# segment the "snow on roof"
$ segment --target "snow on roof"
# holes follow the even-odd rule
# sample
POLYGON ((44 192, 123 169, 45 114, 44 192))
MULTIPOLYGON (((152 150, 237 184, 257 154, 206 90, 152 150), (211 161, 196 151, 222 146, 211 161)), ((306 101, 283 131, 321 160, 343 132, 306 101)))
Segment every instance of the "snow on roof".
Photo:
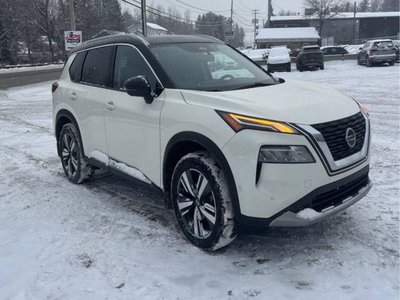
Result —
MULTIPOLYGON (((155 30, 168 31, 167 29, 157 24, 149 22, 147 22, 147 27, 155 30)), ((133 28, 137 28, 138 26, 142 24, 141 20, 140 22, 139 22, 128 27, 128 32, 129 30, 129 29, 133 28)))
POLYGON ((257 36, 256 35, 256 40, 260 41, 261 40, 318 40, 320 37, 318 33, 314 27, 287 27, 283 28, 265 28, 259 29, 257 36))
MULTIPOLYGON (((356 18, 368 18, 389 17, 400 17, 400 12, 359 12, 357 13, 356 14, 356 18)), ((314 15, 312 16, 297 15, 295 16, 272 16, 271 19, 273 21, 287 21, 300 20, 315 19, 318 17, 314 15)), ((332 18, 341 19, 350 19, 354 18, 354 13, 352 12, 342 12, 332 18)))
POLYGON ((168 31, 167 29, 157 24, 153 23, 147 22, 147 26, 150 28, 157 30, 168 31))

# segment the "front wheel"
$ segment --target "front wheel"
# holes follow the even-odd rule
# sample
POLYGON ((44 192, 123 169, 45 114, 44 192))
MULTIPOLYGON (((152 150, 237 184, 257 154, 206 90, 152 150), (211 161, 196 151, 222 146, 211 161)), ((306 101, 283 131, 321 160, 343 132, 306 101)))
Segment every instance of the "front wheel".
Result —
POLYGON ((229 193, 229 187, 225 176, 215 160, 207 152, 196 152, 184 156, 177 164, 172 177, 171 190, 171 197, 175 215, 180 228, 185 237, 194 245, 205 250, 213 251, 228 245, 236 238, 236 227, 231 199, 229 193))
POLYGON ((93 170, 84 160, 83 148, 81 144, 78 131, 76 127, 71 123, 67 123, 61 129, 58 141, 58 146, 60 151, 60 155, 62 166, 67 177, 72 183, 79 184, 92 175, 93 170))

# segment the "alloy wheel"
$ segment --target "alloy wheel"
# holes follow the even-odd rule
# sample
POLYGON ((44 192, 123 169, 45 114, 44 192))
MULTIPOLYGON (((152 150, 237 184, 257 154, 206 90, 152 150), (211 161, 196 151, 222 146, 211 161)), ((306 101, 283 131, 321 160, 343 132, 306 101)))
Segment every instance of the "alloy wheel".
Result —
POLYGON ((68 177, 72 177, 71 178, 75 176, 78 170, 78 150, 79 150, 75 141, 74 140, 73 136, 69 133, 65 133, 62 138, 62 151, 61 153, 62 163, 66 172, 68 177))
POLYGON ((185 225, 189 231, 195 238, 204 239, 208 237, 212 232, 216 222, 216 204, 213 192, 210 184, 206 177, 198 170, 194 169, 188 169, 182 173, 179 180, 177 189, 178 193, 177 202, 179 212, 185 225))

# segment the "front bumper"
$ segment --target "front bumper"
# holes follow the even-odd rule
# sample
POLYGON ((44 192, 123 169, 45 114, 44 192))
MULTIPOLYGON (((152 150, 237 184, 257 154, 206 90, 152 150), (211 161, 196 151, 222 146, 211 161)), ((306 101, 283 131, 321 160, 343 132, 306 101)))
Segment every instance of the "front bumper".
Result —
MULTIPOLYGON (((347 167, 332 172, 327 164, 321 156, 320 150, 312 144, 309 138, 303 135, 292 135, 252 130, 245 130, 234 135, 223 149, 224 154, 228 161, 234 177, 239 200, 240 211, 235 212, 240 223, 260 225, 266 227, 276 219, 288 211, 297 214, 306 208, 315 209, 319 217, 311 218, 311 222, 316 222, 341 210, 356 202, 366 194, 362 193, 357 197, 352 194, 345 196, 353 199, 340 199, 332 205, 313 207, 313 200, 327 192, 335 193, 338 188, 363 176, 363 186, 357 186, 361 189, 369 184, 368 174, 369 166, 369 150, 363 159, 347 167), (304 163, 292 164, 266 163, 259 165, 258 160, 258 152, 263 145, 305 145, 317 161, 313 163, 304 163), (339 207, 334 209, 330 212, 324 211, 330 206, 339 207)), ((369 139, 365 140, 369 144, 369 139)), ((277 220, 274 224, 279 224, 277 220)))
POLYGON ((324 209, 320 212, 308 207, 305 208, 299 212, 296 213, 291 211, 287 211, 272 221, 268 226, 285 227, 291 227, 308 226, 326 219, 336 214, 341 212, 360 200, 369 192, 372 186, 372 182, 368 181, 367 185, 363 186, 352 195, 350 195, 343 200, 337 205, 332 205, 324 209))

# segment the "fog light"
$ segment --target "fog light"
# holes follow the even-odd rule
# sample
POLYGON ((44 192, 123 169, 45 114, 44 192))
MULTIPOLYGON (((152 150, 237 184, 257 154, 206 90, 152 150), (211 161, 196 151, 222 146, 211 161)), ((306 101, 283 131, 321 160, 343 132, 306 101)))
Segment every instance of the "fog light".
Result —
POLYGON ((259 153, 258 161, 261 163, 314 163, 315 159, 310 152, 305 146, 274 146, 262 146, 259 153))

